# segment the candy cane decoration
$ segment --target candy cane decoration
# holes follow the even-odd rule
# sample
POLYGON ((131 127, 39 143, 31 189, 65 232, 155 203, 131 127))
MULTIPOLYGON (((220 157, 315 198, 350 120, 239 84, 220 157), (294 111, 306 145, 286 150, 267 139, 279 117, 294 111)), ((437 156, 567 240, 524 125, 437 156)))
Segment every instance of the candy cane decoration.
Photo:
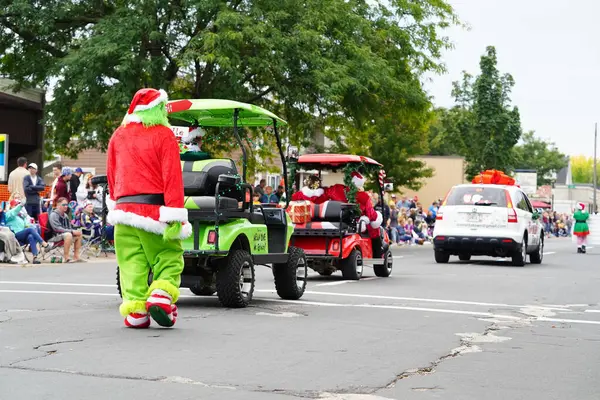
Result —
POLYGON ((384 170, 382 168, 379 173, 379 181, 380 187, 384 188, 384 179, 386 176, 386 174, 384 170))

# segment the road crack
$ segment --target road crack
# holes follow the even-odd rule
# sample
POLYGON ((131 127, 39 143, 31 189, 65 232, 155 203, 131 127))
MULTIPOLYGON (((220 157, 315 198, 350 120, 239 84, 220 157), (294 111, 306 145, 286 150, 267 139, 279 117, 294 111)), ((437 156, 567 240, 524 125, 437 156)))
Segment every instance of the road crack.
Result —
POLYGON ((481 334, 473 333, 458 333, 457 335, 461 337, 460 342, 460 346, 443 355, 430 363, 426 366, 407 370, 398 375, 390 382, 380 389, 387 389, 395 387, 398 381, 416 376, 423 376, 433 374, 436 368, 443 362, 449 359, 455 358, 468 353, 480 352, 483 350, 474 343, 481 343, 500 342, 511 339, 506 337, 499 337, 494 335, 494 332, 498 331, 504 328, 499 326, 495 323, 491 323, 481 334))
POLYGON ((61 344, 68 343, 77 343, 82 342, 86 339, 75 339, 73 340, 68 340, 52 342, 42 344, 33 347, 34 350, 38 350, 43 347, 47 347, 48 346, 61 344))

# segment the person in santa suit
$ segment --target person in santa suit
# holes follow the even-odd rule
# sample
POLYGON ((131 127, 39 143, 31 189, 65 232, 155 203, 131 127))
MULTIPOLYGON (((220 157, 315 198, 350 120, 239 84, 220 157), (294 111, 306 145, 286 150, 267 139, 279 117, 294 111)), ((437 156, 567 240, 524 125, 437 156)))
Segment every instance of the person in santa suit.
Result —
POLYGON ((294 193, 291 199, 292 201, 307 200, 312 202, 316 204, 321 204, 328 200, 325 191, 321 186, 321 182, 320 178, 316 175, 311 175, 304 179, 304 185, 300 191, 294 193))
POLYGON ((359 205, 362 215, 359 221, 363 230, 366 225, 366 229, 371 239, 373 251, 373 257, 377 258, 381 257, 383 250, 383 242, 381 236, 381 232, 380 228, 383 221, 383 217, 381 213, 375 210, 368 193, 364 191, 364 185, 366 180, 361 173, 355 171, 351 174, 353 184, 357 187, 356 202, 359 205))
POLYGON ((199 127, 190 127, 189 132, 185 135, 181 137, 181 141, 179 145, 180 153, 193 152, 201 152, 202 140, 206 133, 204 130, 199 127))
POLYGON ((120 282, 123 301, 119 311, 125 319, 125 326, 133 328, 147 328, 150 324, 150 317, 161 326, 169 327, 175 324, 177 313, 176 303, 179 296, 180 276, 184 268, 182 240, 191 235, 192 231, 184 204, 184 190, 178 142, 168 123, 166 107, 167 95, 163 90, 147 88, 140 90, 135 94, 122 124, 114 133, 109 142, 107 162, 107 173, 110 195, 107 204, 109 209, 108 222, 115 226, 114 237, 116 255, 120 271, 120 282), (148 275, 151 270, 153 274, 153 283, 148 287, 148 275))

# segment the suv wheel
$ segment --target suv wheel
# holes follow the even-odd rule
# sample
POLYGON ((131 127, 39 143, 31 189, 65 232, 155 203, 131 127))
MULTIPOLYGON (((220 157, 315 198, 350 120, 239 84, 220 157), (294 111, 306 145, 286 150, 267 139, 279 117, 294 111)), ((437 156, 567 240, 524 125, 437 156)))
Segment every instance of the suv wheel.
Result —
POLYGON ((524 235, 522 243, 520 247, 512 256, 512 264, 515 266, 525 266, 526 262, 527 254, 527 237, 525 236, 524 235))
POLYGON ((462 253, 464 254, 459 254, 459 256, 458 256, 460 261, 469 261, 471 259, 471 255, 467 253, 462 253))
POLYGON ((450 258, 450 254, 440 250, 434 250, 434 254, 436 263, 448 263, 450 258))
POLYGON ((537 250, 534 253, 530 254, 530 263, 535 264, 541 264, 543 259, 544 239, 544 235, 542 234, 539 239, 540 243, 537 250))

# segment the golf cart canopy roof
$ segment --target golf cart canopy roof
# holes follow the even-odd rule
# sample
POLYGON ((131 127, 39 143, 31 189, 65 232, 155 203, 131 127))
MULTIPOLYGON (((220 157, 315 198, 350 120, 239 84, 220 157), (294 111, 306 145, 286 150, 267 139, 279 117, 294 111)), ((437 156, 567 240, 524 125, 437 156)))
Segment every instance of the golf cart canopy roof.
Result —
POLYGON ((308 166, 310 165, 311 169, 318 169, 319 167, 332 168, 336 168, 351 163, 363 163, 381 167, 383 165, 370 158, 357 155, 335 154, 328 154, 325 153, 321 154, 311 154, 301 155, 298 159, 298 165, 308 166))
POLYGON ((197 124, 202 127, 233 127, 234 123, 234 110, 239 110, 237 125, 239 127, 257 127, 272 126, 275 119, 278 126, 287 125, 287 122, 271 112, 258 106, 229 100, 215 99, 185 99, 169 101, 167 105, 167 109, 170 119, 182 120, 194 125, 197 124))

